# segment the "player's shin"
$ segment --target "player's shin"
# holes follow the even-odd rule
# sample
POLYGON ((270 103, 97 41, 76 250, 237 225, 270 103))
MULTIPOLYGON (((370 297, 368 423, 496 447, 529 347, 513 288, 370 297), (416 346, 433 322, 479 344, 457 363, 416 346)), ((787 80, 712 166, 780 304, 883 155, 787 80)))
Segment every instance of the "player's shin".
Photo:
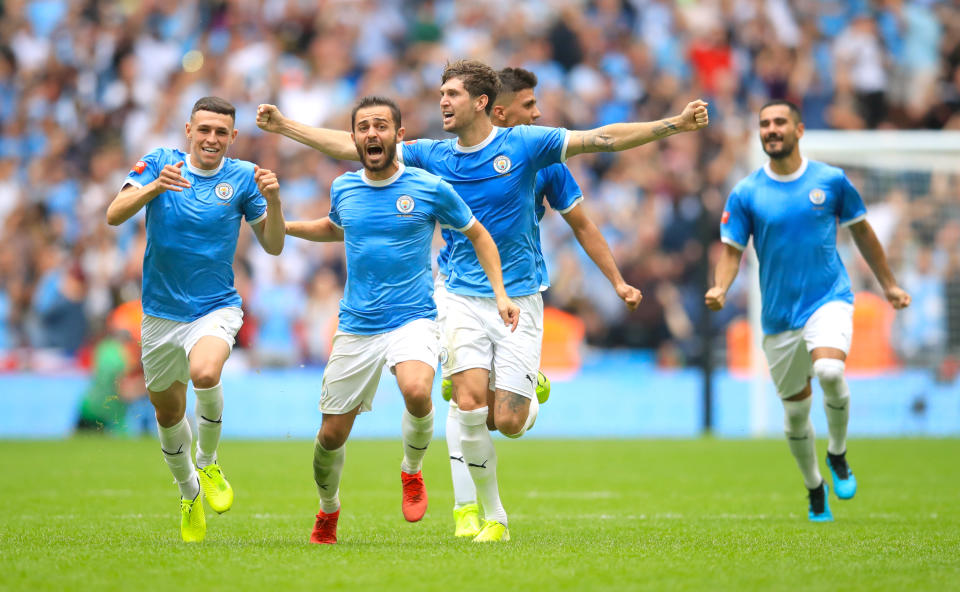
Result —
POLYGON ((846 440, 850 409, 850 391, 844 376, 845 362, 839 359, 821 358, 814 362, 813 369, 823 390, 824 396, 824 408, 828 426, 829 437, 828 452, 835 455, 843 454, 846 450, 846 440))
POLYGON ((486 520, 493 520, 507 525, 507 516, 500 500, 496 473, 497 457, 492 438, 486 424, 488 408, 483 407, 473 410, 459 410, 459 417, 461 428, 461 444, 464 458, 476 488, 478 497, 486 520))
POLYGON ((176 425, 169 427, 158 426, 158 430, 161 448, 165 460, 178 485, 181 495, 185 499, 193 499, 199 494, 199 483, 195 467, 191 457, 192 437, 191 428, 185 416, 176 425))
POLYGON ((318 437, 315 442, 313 462, 314 476, 320 499, 320 508, 325 513, 334 513, 340 508, 338 493, 345 457, 345 444, 334 450, 328 450, 323 447, 318 437))
POLYGON ((808 397, 798 401, 783 400, 785 415, 785 435, 790 449, 803 476, 805 485, 809 490, 818 487, 822 481, 817 462, 815 442, 815 433, 810 417, 812 397, 808 397))
POLYGON ((469 471, 466 465, 461 447, 461 428, 459 420, 459 408, 455 402, 451 400, 446 422, 446 435, 454 494, 455 508, 459 508, 467 505, 476 503, 476 489, 469 471))
POLYGON ((403 460, 401 468, 403 472, 413 475, 421 471, 422 461, 433 435, 433 426, 434 412, 432 408, 426 416, 419 418, 414 416, 404 409, 401 422, 403 446, 403 460))
POLYGON ((196 403, 195 412, 197 420, 198 440, 196 455, 196 461, 197 467, 202 468, 216 461, 216 454, 220 439, 222 426, 223 394, 222 384, 218 382, 216 386, 206 389, 194 388, 196 395, 196 403))

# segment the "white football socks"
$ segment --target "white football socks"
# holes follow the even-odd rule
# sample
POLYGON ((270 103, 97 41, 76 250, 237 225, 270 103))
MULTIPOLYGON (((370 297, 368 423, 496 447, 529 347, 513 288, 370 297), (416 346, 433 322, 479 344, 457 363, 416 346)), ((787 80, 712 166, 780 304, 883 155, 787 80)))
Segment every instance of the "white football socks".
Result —
POLYGON ((333 450, 326 450, 321 444, 318 436, 315 442, 313 464, 315 481, 317 485, 321 510, 325 513, 332 513, 337 511, 340 506, 338 494, 341 477, 345 459, 345 445, 333 450))
POLYGON ((459 410, 459 419, 461 430, 461 442, 463 457, 475 485, 479 500, 485 519, 497 521, 507 525, 507 515, 500 500, 496 473, 497 459, 493 441, 486 425, 488 408, 485 406, 471 411, 459 410))
POLYGON ((195 414, 197 419, 198 439, 196 454, 196 466, 202 468, 216 462, 216 454, 220 439, 222 426, 223 394, 222 384, 219 383, 213 387, 202 389, 194 387, 196 397, 195 414))
POLYGON ((822 358, 813 362, 813 369, 818 379, 824 393, 824 407, 829 433, 828 452, 836 455, 843 454, 846 450, 846 442, 850 408, 850 391, 844 376, 845 362, 838 359, 822 358))
POLYGON ((426 416, 419 418, 414 416, 404 408, 401 421, 403 450, 403 459, 401 467, 403 472, 412 475, 418 473, 422 467, 422 461, 433 435, 433 426, 434 412, 432 408, 426 416))
POLYGON ((810 417, 812 396, 799 401, 782 400, 785 412, 784 429, 788 445, 803 476, 804 482, 807 489, 813 489, 819 486, 822 480, 819 470, 816 456, 815 433, 810 417))
POLYGON ((455 504, 455 509, 470 504, 476 503, 476 489, 469 471, 466 465, 461 448, 461 428, 459 420, 459 409, 455 401, 451 400, 446 422, 446 439, 449 454, 455 504))
POLYGON ((195 499, 199 492, 199 483, 197 473, 191 457, 192 439, 192 434, 189 422, 185 417, 175 425, 167 428, 157 425, 162 453, 165 460, 178 485, 181 495, 185 499, 195 499))

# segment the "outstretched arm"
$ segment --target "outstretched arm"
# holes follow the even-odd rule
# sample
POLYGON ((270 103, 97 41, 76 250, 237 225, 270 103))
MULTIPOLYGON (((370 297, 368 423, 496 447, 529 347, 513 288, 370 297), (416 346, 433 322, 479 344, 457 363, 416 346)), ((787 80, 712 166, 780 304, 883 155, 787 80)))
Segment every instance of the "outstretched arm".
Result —
POLYGON ((710 310, 717 311, 723 308, 727 291, 733 282, 738 272, 742 254, 741 250, 729 244, 725 243, 715 270, 714 286, 705 293, 705 304, 710 310))
POLYGON ((474 220, 473 224, 467 229, 463 233, 472 243, 478 259, 486 274, 495 294, 498 311, 506 326, 511 326, 511 331, 515 331, 519 320, 519 309, 507 295, 502 277, 501 261, 497 247, 489 232, 478 221, 474 220))
POLYGON ((707 126, 709 122, 707 103, 699 99, 689 103, 680 115, 654 122, 616 123, 585 131, 570 131, 565 156, 568 158, 582 153, 622 151, 679 133, 698 130, 707 126))
POLYGON ((583 210, 583 206, 579 205, 562 215, 565 220, 571 228, 577 240, 591 259, 612 284, 618 295, 625 303, 630 311, 636 310, 642 299, 642 294, 640 290, 626 283, 620 273, 608 244, 599 229, 583 210))
POLYGON ((909 294, 899 287, 893 274, 888 265, 884 251, 870 224, 865 219, 850 225, 850 229, 858 249, 870 267, 881 286, 887 299, 895 309, 901 309, 906 307, 910 304, 911 298, 909 294))
POLYGON ((286 234, 292 236, 315 242, 336 242, 343 241, 343 229, 335 225, 327 216, 320 219, 305 221, 287 221, 285 224, 286 234))
POLYGON ((268 104, 262 104, 258 107, 256 124, 265 131, 280 134, 315 149, 336 159, 358 161, 359 157, 354 143, 349 132, 322 128, 315 128, 283 116, 276 106, 268 104))

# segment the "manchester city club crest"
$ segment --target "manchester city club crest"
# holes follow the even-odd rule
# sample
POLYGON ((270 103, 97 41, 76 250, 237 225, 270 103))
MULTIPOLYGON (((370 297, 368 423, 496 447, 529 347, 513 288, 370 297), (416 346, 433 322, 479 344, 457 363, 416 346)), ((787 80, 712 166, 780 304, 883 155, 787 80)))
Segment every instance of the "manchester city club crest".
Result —
POLYGON ((809 200, 815 205, 819 205, 823 204, 826 198, 825 192, 819 188, 815 188, 809 192, 809 200))
POLYGON ((224 201, 229 201, 232 197, 234 193, 234 189, 230 184, 225 182, 221 182, 215 186, 215 193, 218 198, 224 201))
POLYGON ((497 173, 501 174, 505 173, 509 171, 512 165, 511 160, 507 156, 503 155, 499 155, 494 159, 493 164, 494 168, 497 173))
POLYGON ((397 199, 396 206, 397 210, 402 214, 408 214, 414 210, 415 204, 414 199, 407 195, 402 195, 397 199))

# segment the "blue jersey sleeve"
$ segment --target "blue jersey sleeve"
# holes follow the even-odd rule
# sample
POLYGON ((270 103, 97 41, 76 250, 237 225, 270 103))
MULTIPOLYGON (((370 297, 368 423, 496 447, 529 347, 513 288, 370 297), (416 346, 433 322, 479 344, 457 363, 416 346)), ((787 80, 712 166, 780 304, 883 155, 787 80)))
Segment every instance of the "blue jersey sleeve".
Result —
POLYGON ((400 160, 405 165, 429 170, 429 154, 436 141, 432 140, 421 140, 403 141, 399 146, 400 160))
POLYGON ((542 194, 553 209, 562 214, 566 214, 583 199, 582 190, 570 172, 567 166, 563 164, 556 164, 538 172, 538 187, 541 174, 544 178, 542 189, 542 194))
POLYGON ((563 128, 556 128, 528 125, 513 127, 522 139, 531 161, 537 169, 542 169, 552 164, 565 162, 565 157, 568 135, 568 131, 563 128))
POLYGON ((841 173, 838 180, 837 194, 839 198, 837 201, 837 217, 841 226, 845 226, 861 221, 866 215, 866 209, 862 199, 859 193, 849 180, 846 175, 841 173))
POLYGON ((152 151, 139 160, 134 166, 123 181, 122 187, 130 185, 140 188, 152 182, 158 178, 160 172, 165 164, 164 154, 163 149, 159 148, 152 151))
POLYGON ((442 226, 452 228, 461 232, 466 230, 471 226, 474 219, 472 212, 469 207, 449 183, 441 180, 437 183, 436 194, 436 206, 435 215, 442 226))
POLYGON ((255 180, 253 170, 251 170, 247 182, 247 191, 242 206, 244 216, 248 223, 253 224, 259 223, 265 218, 267 206, 266 198, 260 193, 255 180))
POLYGON ((744 251, 753 231, 752 217, 748 204, 744 203, 744 198, 738 187, 735 187, 728 199, 721 220, 721 240, 744 251))
POLYGON ((340 228, 343 228, 340 216, 337 210, 337 206, 340 196, 340 190, 338 181, 335 180, 331 187, 331 193, 330 197, 331 201, 330 211, 328 216, 331 222, 340 228))

